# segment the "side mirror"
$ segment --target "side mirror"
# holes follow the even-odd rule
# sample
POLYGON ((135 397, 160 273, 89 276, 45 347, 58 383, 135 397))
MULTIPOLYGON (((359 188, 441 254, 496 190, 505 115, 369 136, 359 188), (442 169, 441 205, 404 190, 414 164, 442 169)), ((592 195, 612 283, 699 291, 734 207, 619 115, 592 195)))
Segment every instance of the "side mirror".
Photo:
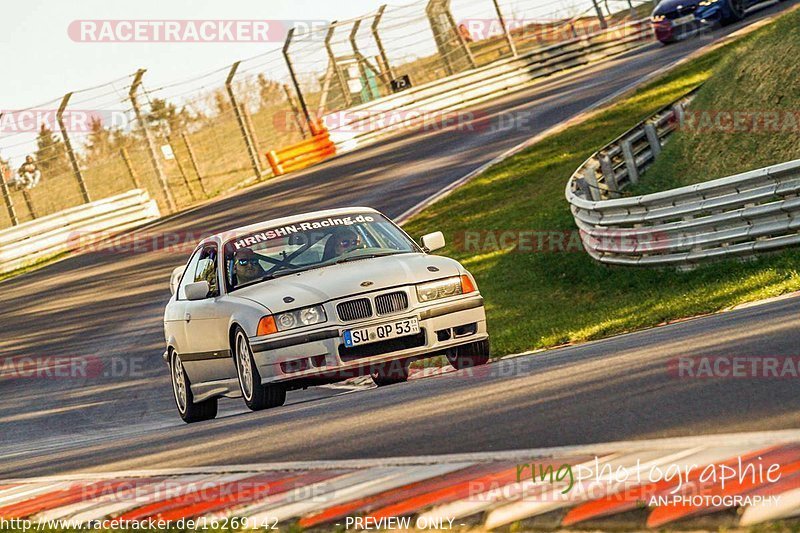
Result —
POLYGON ((185 286, 185 292, 187 300, 201 300, 207 298, 209 294, 210 290, 210 286, 207 281, 203 280, 198 282, 191 283, 185 286))
POLYGON ((175 268, 172 272, 170 279, 170 289, 173 296, 176 292, 182 274, 185 268, 184 266, 180 266, 175 268))
POLYGON ((440 231, 435 232, 424 235, 421 239, 423 249, 427 252, 429 252, 440 249, 446 246, 445 239, 443 233, 440 231))

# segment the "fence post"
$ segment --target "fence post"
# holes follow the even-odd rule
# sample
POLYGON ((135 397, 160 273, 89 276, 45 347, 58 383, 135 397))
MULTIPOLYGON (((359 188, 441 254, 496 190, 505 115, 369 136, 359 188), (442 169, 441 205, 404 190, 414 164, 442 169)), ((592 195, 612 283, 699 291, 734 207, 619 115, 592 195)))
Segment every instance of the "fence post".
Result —
POLYGON ((141 183, 135 172, 131 162, 126 148, 124 147, 120 149, 120 154, 125 164, 128 171, 130 177, 136 189, 141 189, 142 187, 141 183))
POLYGON ((194 171, 197 176, 198 182, 202 191, 206 198, 210 197, 204 185, 202 176, 199 170, 199 168, 193 148, 186 133, 182 131, 181 136, 183 141, 185 145, 194 171))
POLYGON ((294 33, 295 28, 293 26, 287 33, 287 35, 282 52, 294 87, 309 129, 313 136, 314 128, 312 123, 312 119, 298 81, 288 52, 294 33))
POLYGON ((600 26, 602 29, 606 29, 608 26, 599 4, 597 0, 592 0, 594 7, 598 17, 600 26))
POLYGON ((172 212, 176 212, 176 204, 156 151, 153 138, 144 118, 142 115, 137 96, 138 89, 141 84, 143 75, 147 69, 139 69, 135 75, 129 91, 129 95, 136 118, 144 134, 145 140, 147 145, 151 163, 161 186, 162 191, 167 201, 168 209, 172 212))
POLYGON ((261 154, 259 150, 259 141, 257 136, 252 122, 252 118, 247 108, 244 104, 240 104, 240 111, 244 119, 245 124, 254 149, 255 154, 259 162, 259 168, 261 168, 261 154))
POLYGON ((175 162, 179 172, 190 195, 192 201, 196 201, 196 197, 191 187, 187 176, 181 163, 178 155, 170 136, 167 135, 166 139, 172 151, 175 162))
POLYGON ((350 94, 349 87, 339 68, 330 42, 336 27, 337 21, 333 21, 328 28, 324 42, 330 65, 333 69, 336 76, 345 100, 345 107, 350 107, 352 104, 352 99, 350 94))
POLYGON ((238 61, 233 64, 226 80, 225 85, 228 94, 244 141, 247 149, 251 164, 253 170, 257 179, 261 178, 261 171, 257 155, 248 134, 246 125, 243 118, 232 87, 232 82, 241 61, 238 61))
POLYGON ((4 200, 12 225, 15 226, 19 224, 19 222, 10 194, 9 188, 1 169, 0 170, 0 185, 2 188, 2 192, 4 200))
POLYGON ((387 5, 384 4, 380 6, 371 26, 371 30, 379 52, 379 54, 384 65, 390 81, 396 77, 390 63, 381 39, 378 32, 378 28, 379 24, 387 5))
POLYGON ((32 219, 36 219, 37 215, 34 208, 30 194, 26 188, 22 189, 22 194, 28 210, 30 214, 32 219))
POLYGON ((455 21, 448 5, 445 11, 446 16, 452 28, 456 35, 459 42, 465 53, 472 69, 476 68, 476 62, 467 42, 464 37, 459 30, 458 26, 455 21))
POLYGON ((648 143, 650 146, 652 156, 654 159, 660 155, 662 149, 661 145, 655 125, 651 122, 647 122, 644 126, 644 130, 648 143))
POLYGON ((638 183, 639 176, 634 153, 631 141, 626 139, 621 142, 620 144, 628 174, 628 177, 632 185, 638 183))
MULTIPOLYGON (((296 125, 297 125, 302 137, 306 137, 306 129, 307 125, 304 125, 304 123, 300 118, 300 112, 298 109, 293 97, 292 96, 289 88, 286 84, 282 84, 285 94, 293 115, 296 125)), ((310 136, 313 134, 309 134, 310 136)))
POLYGON ((57 112, 56 117, 72 168, 74 176, 78 182, 84 203, 90 203, 91 199, 76 157, 63 121, 63 113, 68 103, 72 93, 67 93, 63 98, 57 112))
POLYGON ((517 57, 518 55, 516 47, 508 29, 499 4, 498 0, 493 0, 493 2, 501 27, 511 51, 513 57, 517 57))

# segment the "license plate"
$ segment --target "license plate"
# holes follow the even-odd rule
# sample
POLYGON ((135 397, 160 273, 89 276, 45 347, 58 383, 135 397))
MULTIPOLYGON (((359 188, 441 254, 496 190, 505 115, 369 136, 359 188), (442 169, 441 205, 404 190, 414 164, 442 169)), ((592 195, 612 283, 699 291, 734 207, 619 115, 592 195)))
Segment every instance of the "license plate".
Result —
POLYGON ((695 21, 695 17, 694 14, 690 14, 673 20, 673 26, 679 26, 685 24, 690 23, 695 21))
POLYGON ((415 334, 419 333, 418 318, 408 318, 378 325, 355 329, 343 330, 343 338, 346 347, 351 347, 415 334))

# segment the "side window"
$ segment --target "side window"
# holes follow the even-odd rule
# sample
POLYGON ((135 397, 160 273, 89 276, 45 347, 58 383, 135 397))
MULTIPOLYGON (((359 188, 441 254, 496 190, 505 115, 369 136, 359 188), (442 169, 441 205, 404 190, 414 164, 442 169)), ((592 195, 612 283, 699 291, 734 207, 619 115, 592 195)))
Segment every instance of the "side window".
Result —
POLYGON ((177 295, 177 299, 182 300, 186 300, 185 289, 186 285, 194 282, 194 278, 201 255, 202 250, 199 250, 194 253, 187 266, 178 288, 177 295))
POLYGON ((199 260, 195 268, 194 282, 203 281, 208 281, 210 288, 209 296, 219 296, 217 269, 217 250, 216 246, 208 246, 203 248, 199 255, 199 260))
POLYGON ((192 257, 187 267, 178 289, 177 298, 180 300, 186 300, 185 288, 188 284, 200 281, 208 281, 210 288, 209 296, 215 296, 219 295, 219 290, 217 272, 217 250, 216 246, 207 246, 197 251, 192 257))

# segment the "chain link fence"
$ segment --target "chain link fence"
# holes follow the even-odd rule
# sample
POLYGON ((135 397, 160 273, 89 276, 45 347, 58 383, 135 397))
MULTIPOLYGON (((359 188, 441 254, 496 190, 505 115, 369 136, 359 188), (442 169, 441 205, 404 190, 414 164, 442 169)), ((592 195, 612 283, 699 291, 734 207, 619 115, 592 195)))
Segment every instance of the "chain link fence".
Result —
POLYGON ((4 208, 0 210, 0 227, 7 227, 135 188, 147 190, 166 214, 269 175, 265 152, 309 138, 323 115, 359 106, 406 88, 432 82, 462 72, 649 15, 653 2, 637 0, 429 0, 401 6, 385 5, 356 19, 332 22, 325 27, 290 30, 283 47, 192 78, 150 87, 145 69, 93 88, 77 90, 29 109, 4 111, 0 118, 0 171, 4 208))

